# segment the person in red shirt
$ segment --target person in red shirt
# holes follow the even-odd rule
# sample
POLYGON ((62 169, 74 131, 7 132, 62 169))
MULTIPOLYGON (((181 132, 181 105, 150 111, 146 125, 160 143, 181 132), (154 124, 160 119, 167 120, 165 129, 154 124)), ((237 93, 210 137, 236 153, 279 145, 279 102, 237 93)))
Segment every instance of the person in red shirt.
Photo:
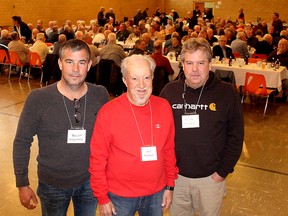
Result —
POLYGON ((152 86, 153 72, 155 68, 155 62, 149 56, 133 55, 124 59, 121 65, 123 80, 127 88, 127 92, 109 102, 98 113, 90 145, 91 153, 90 159, 91 187, 95 196, 99 203, 99 210, 101 215, 106 216, 118 215, 133 216, 138 211, 139 215, 159 216, 171 205, 174 186, 174 181, 177 177, 178 171, 176 164, 174 145, 174 121, 171 107, 165 99, 151 95, 152 91, 152 86))

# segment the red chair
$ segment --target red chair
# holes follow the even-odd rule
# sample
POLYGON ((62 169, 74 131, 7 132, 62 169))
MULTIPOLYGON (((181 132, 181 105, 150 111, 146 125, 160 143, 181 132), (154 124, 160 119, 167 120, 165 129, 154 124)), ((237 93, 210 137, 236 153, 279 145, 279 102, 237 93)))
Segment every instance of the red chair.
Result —
POLYGON ((48 46, 47 47, 53 46, 53 43, 48 42, 44 43, 48 46))
POLYGON ((0 50, 0 64, 3 65, 9 65, 10 67, 10 61, 9 56, 6 51, 7 50, 1 49, 0 50))
POLYGON ((266 98, 266 102, 263 114, 263 116, 264 118, 267 108, 270 94, 275 90, 270 90, 266 88, 266 81, 264 75, 260 74, 256 74, 248 72, 246 74, 244 88, 241 102, 243 103, 245 94, 246 95, 255 96, 258 98, 258 97, 262 97, 266 98))
POLYGON ((11 67, 14 66, 22 68, 20 69, 19 82, 21 81, 21 76, 23 72, 23 68, 24 66, 28 66, 30 64, 26 63, 28 64, 22 64, 19 57, 17 52, 13 51, 10 51, 9 49, 10 64, 9 75, 8 79, 10 80, 11 71, 11 67))
POLYGON ((254 53, 254 55, 253 53, 251 57, 253 58, 257 58, 262 60, 267 59, 267 55, 265 54, 258 54, 254 53))
POLYGON ((262 60, 263 59, 255 58, 248 58, 248 63, 257 63, 257 62, 262 60))
POLYGON ((36 52, 29 52, 28 56, 29 60, 29 65, 30 65, 29 69, 28 82, 29 82, 30 75, 31 71, 31 68, 39 68, 41 71, 40 85, 42 83, 43 77, 42 62, 40 57, 38 53, 36 52))
POLYGON ((240 53, 236 52, 233 52, 234 57, 237 58, 241 58, 241 57, 240 53))

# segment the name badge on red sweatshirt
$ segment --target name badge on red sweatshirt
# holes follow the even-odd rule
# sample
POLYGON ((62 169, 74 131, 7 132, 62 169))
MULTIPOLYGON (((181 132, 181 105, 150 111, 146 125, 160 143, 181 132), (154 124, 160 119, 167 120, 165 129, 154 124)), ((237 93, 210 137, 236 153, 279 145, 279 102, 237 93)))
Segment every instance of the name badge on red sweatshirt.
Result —
POLYGON ((67 142, 68 144, 79 143, 86 143, 86 130, 84 129, 78 129, 76 130, 68 130, 67 138, 67 142))
POLYGON ((156 146, 150 146, 146 147, 141 147, 141 153, 143 163, 145 161, 156 161, 157 159, 157 151, 156 146))
POLYGON ((200 126, 199 118, 199 114, 190 114, 188 115, 182 115, 182 128, 199 128, 200 126))

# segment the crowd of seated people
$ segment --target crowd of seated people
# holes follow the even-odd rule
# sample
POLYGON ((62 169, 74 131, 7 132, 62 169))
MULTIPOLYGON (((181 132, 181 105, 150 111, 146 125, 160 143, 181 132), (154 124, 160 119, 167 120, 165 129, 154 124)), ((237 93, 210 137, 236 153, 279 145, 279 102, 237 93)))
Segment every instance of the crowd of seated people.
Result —
MULTIPOLYGON (((180 53, 183 42, 192 37, 203 37, 208 40, 214 52, 213 56, 220 56, 221 58, 235 58, 234 53, 238 54, 243 58, 251 54, 250 49, 253 48, 256 53, 268 56, 279 54, 283 42, 287 41, 288 37, 288 29, 284 29, 280 16, 277 12, 273 13, 271 19, 272 24, 267 25, 267 21, 263 20, 254 26, 251 21, 238 18, 234 21, 230 18, 225 19, 218 17, 214 17, 208 10, 203 14, 193 11, 187 11, 187 17, 182 17, 174 10, 168 13, 162 11, 158 7, 154 14, 149 14, 149 8, 145 8, 145 13, 138 9, 134 17, 130 19, 126 17, 122 20, 117 20, 114 12, 111 7, 105 15, 105 8, 101 6, 97 18, 90 20, 89 26, 82 20, 78 20, 75 24, 68 20, 60 26, 57 21, 48 21, 46 28, 40 19, 36 21, 36 25, 30 24, 31 32, 29 33, 29 27, 22 21, 20 17, 12 16, 14 29, 8 33, 5 31, 1 32, 0 45, 8 45, 7 40, 12 40, 12 31, 19 34, 13 36, 13 43, 9 46, 11 48, 14 43, 33 44, 37 41, 37 36, 41 33, 41 41, 45 37, 47 42, 54 43, 54 55, 58 52, 60 45, 64 41, 74 38, 85 40, 90 47, 95 45, 94 53, 97 53, 98 60, 94 59, 94 66, 96 66, 100 59, 112 59, 119 67, 121 62, 130 53, 152 54, 154 51, 154 41, 161 41, 164 47, 161 51, 161 55, 165 55, 170 51, 180 53), (125 49, 125 43, 134 45, 134 50, 130 49, 125 49), (117 45, 118 41, 122 41, 122 47, 117 45), (26 36, 20 40, 22 35, 26 36)), ((281 58, 280 64, 287 67, 287 57, 282 53, 274 58, 281 58)), ((23 46, 26 56, 29 51, 28 46, 23 46)), ((41 53, 42 60, 45 61, 44 57, 41 53)), ((273 58, 267 58, 270 62, 273 58)))

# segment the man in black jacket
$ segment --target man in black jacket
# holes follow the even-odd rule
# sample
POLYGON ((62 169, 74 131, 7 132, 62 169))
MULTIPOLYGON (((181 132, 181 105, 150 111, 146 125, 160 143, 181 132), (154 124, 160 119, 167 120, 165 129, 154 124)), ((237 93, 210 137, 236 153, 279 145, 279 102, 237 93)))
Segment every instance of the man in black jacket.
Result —
POLYGON ((15 30, 18 34, 20 39, 21 38, 24 37, 26 42, 28 42, 30 40, 32 33, 30 29, 27 24, 23 22, 20 16, 14 16, 13 15, 12 20, 14 27, 14 32, 15 30))
POLYGON ((213 58, 215 58, 217 56, 221 57, 219 58, 220 62, 223 58, 233 58, 233 59, 235 58, 232 52, 232 49, 230 47, 226 46, 227 42, 227 37, 225 35, 221 35, 218 40, 219 44, 214 46, 213 49, 213 58))
POLYGON ((179 176, 176 181, 172 204, 170 212, 170 216, 187 215, 191 215, 220 216, 222 200, 226 192, 226 187, 225 178, 232 172, 241 154, 244 134, 244 127, 242 107, 239 95, 235 89, 230 85, 219 80, 211 70, 212 52, 208 41, 202 38, 191 38, 184 43, 181 53, 181 62, 183 66, 184 73, 181 73, 179 79, 166 85, 160 95, 169 101, 173 111, 175 124, 175 144, 177 164, 179 168, 179 176))

